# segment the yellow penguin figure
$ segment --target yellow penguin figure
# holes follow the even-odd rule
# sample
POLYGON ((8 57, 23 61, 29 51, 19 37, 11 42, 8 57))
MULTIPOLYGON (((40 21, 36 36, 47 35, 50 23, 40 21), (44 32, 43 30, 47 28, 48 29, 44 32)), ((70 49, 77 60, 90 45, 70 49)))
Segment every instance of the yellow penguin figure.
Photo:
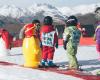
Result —
POLYGON ((22 47, 24 60, 25 62, 24 63, 24 67, 34 68, 38 68, 40 64, 41 58, 41 51, 39 38, 36 36, 35 25, 36 24, 27 24, 29 25, 25 25, 22 30, 24 31, 24 36, 25 36, 23 40, 23 44, 22 47))
POLYGON ((40 64, 41 56, 41 50, 39 44, 39 39, 33 36, 30 38, 24 38, 23 43, 23 54, 25 61, 24 66, 27 67, 38 68, 39 64, 40 64))

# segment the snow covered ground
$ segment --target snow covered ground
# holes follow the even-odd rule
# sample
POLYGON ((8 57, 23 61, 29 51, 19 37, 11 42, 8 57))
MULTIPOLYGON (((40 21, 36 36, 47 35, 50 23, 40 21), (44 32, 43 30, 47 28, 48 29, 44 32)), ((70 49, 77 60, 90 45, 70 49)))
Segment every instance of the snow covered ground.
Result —
MULTIPOLYGON (((6 66, 0 65, 0 80, 82 80, 81 78, 77 78, 72 76, 60 74, 52 72, 41 71, 39 70, 27 68, 24 68, 16 66, 15 65, 11 66, 10 65, 6 66)), ((79 46, 77 56, 78 60, 80 65, 82 65, 81 68, 91 72, 92 72, 94 75, 96 71, 99 70, 100 70, 100 61, 96 59, 98 59, 98 52, 97 54, 95 45, 92 46, 79 46)), ((23 64, 24 62, 23 56, 22 53, 22 48, 20 47, 15 47, 17 48, 12 48, 10 52, 10 55, 5 57, 0 57, 0 61, 5 61, 12 62, 18 64, 23 64)), ((68 64, 68 59, 66 54, 67 54, 65 50, 64 50, 62 46, 61 46, 57 49, 56 49, 54 57, 54 62, 58 64, 68 64)))

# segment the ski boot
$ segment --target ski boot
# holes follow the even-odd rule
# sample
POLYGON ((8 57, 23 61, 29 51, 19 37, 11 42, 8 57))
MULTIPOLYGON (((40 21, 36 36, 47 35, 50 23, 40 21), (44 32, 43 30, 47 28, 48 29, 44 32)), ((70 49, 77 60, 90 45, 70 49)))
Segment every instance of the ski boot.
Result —
POLYGON ((54 61, 48 61, 47 65, 48 63, 48 67, 59 67, 57 65, 52 62, 54 61))
POLYGON ((46 68, 49 67, 45 64, 47 64, 47 60, 42 60, 41 63, 40 67, 42 68, 46 68))

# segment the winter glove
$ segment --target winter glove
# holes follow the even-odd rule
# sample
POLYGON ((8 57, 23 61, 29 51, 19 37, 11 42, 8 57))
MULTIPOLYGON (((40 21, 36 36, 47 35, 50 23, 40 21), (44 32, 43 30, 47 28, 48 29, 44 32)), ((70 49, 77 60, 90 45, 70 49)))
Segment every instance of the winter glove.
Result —
POLYGON ((63 41, 63 47, 66 51, 67 47, 66 49, 67 41, 63 41))
POLYGON ((96 34, 94 34, 93 39, 95 42, 96 40, 96 34))
POLYGON ((57 44, 56 42, 55 47, 58 48, 58 43, 57 44))
POLYGON ((42 48, 42 42, 40 42, 40 48, 42 48))

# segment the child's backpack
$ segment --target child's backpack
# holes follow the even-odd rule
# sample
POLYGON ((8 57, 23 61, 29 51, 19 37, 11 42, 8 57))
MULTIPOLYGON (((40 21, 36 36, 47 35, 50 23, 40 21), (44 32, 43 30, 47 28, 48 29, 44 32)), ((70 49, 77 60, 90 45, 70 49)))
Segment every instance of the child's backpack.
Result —
POLYGON ((78 29, 73 29, 71 32, 71 36, 70 34, 71 37, 70 38, 73 46, 77 46, 79 44, 81 33, 78 29))

